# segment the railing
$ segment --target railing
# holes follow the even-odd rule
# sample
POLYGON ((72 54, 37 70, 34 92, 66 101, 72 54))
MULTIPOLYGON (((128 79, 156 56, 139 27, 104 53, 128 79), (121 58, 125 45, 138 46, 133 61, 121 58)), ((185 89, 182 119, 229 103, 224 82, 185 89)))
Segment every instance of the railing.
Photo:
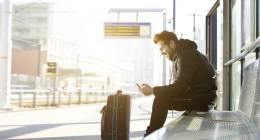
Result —
POLYGON ((241 60, 242 59, 248 54, 256 49, 260 47, 260 37, 258 37, 254 42, 250 43, 244 47, 243 48, 241 51, 244 51, 237 56, 228 61, 224 64, 224 66, 228 66, 236 62, 237 61, 241 60))
MULTIPOLYGON (((88 89, 58 89, 54 91, 55 90, 39 90, 29 89, 31 90, 25 89, 23 90, 19 89, 11 90, 11 104, 15 106, 24 107, 32 107, 34 108, 38 106, 57 106, 64 105, 79 104, 96 103, 105 102, 108 96, 116 93, 116 91, 108 90, 88 89)), ((123 91, 124 94, 128 94, 132 96, 134 98, 143 96, 141 95, 143 94, 137 92, 131 91, 123 91)))
POLYGON ((17 105, 17 102, 19 107, 20 107, 24 106, 23 105, 24 100, 31 100, 31 105, 32 107, 36 107, 37 101, 37 95, 46 94, 47 94, 51 91, 49 90, 31 90, 25 89, 27 90, 20 89, 16 89, 18 90, 11 90, 12 95, 11 98, 11 104, 16 103, 17 105), (32 97, 31 97, 27 95, 32 95, 32 97))

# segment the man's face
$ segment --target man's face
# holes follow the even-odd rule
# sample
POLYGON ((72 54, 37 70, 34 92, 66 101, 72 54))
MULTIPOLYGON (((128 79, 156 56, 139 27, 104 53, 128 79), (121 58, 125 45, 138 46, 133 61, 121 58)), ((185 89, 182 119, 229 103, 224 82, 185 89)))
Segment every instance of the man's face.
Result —
POLYGON ((174 54, 174 49, 175 45, 174 47, 175 43, 174 42, 170 42, 169 45, 165 44, 163 41, 159 41, 158 43, 160 51, 161 51, 161 54, 166 56, 169 60, 173 60, 174 54))

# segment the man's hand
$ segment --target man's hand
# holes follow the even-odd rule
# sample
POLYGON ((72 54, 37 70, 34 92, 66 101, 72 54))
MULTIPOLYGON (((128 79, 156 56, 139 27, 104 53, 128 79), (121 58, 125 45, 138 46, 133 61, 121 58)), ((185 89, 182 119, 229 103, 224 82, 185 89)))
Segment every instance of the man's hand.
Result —
POLYGON ((140 92, 141 92, 146 96, 153 94, 153 89, 150 85, 143 83, 145 84, 140 85, 138 88, 140 92))

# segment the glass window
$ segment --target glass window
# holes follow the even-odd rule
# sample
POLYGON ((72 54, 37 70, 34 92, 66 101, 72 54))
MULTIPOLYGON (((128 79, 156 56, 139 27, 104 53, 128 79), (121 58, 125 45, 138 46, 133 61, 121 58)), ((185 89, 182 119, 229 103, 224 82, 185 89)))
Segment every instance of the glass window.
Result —
POLYGON ((239 101, 240 95, 241 79, 241 63, 242 62, 238 61, 232 65, 232 73, 231 78, 232 76, 231 81, 232 84, 231 89, 231 109, 233 110, 237 110, 238 108, 239 101))
POLYGON ((250 2, 252 1, 248 0, 242 0, 242 5, 241 10, 242 8, 242 14, 241 12, 243 19, 242 21, 241 19, 242 23, 242 44, 243 46, 248 42, 250 41, 250 27, 251 23, 250 8, 251 10, 250 5, 251 7, 250 2))
POLYGON ((248 65, 249 64, 256 59, 256 53, 254 52, 252 52, 248 54, 245 58, 245 62, 244 66, 248 65))
POLYGON ((231 27, 231 40, 232 38, 231 43, 232 47, 231 52, 231 57, 233 58, 239 55, 241 50, 241 45, 242 47, 241 42, 241 11, 240 13, 241 7, 239 3, 241 1, 233 0, 232 1, 232 5, 231 5, 232 10, 231 27))
POLYGON ((223 9, 222 4, 220 4, 218 9, 217 20, 217 43, 217 64, 218 80, 218 104, 217 109, 219 110, 223 110, 223 86, 222 82, 223 84, 222 78, 223 80, 223 31, 222 33, 223 29, 223 9))
MULTIPOLYGON (((240 53, 242 44, 241 43, 241 1, 239 0, 232 0, 231 3, 232 13, 231 24, 231 47, 231 57, 233 58, 239 55, 240 53)), ((241 84, 241 62, 239 61, 232 65, 231 74, 231 108, 232 110, 236 110, 238 108, 240 92, 241 84)))
POLYGON ((259 11, 260 5, 259 0, 256 0, 256 29, 257 33, 256 31, 256 36, 257 38, 260 34, 260 28, 259 30, 260 26, 260 21, 259 23, 260 15, 260 9, 259 11))

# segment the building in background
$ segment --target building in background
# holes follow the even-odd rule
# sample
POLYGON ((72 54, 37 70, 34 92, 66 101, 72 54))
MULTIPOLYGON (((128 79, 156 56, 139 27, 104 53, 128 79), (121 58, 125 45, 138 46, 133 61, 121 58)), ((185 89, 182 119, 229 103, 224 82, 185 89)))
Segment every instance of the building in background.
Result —
POLYGON ((49 14, 50 8, 52 3, 39 3, 31 5, 27 3, 13 3, 13 14, 12 37, 13 47, 12 70, 12 86, 17 87, 21 87, 36 88, 37 84, 40 79, 39 77, 43 77, 42 72, 42 65, 47 62, 47 52, 46 54, 47 45, 49 21, 49 14))
POLYGON ((62 3, 42 2, 38 3, 14 3, 14 12, 12 30, 13 50, 12 75, 12 84, 13 88, 35 88, 48 89, 52 87, 51 77, 48 76, 47 69, 47 62, 55 62, 57 65, 57 69, 54 76, 57 79, 56 88, 78 88, 115 89, 119 88, 119 85, 121 77, 121 69, 117 69, 114 65, 109 62, 109 59, 105 60, 101 57, 94 57, 86 56, 80 51, 79 47, 86 47, 83 45, 79 44, 76 34, 81 30, 74 28, 70 31, 71 27, 76 27, 80 20, 78 16, 70 22, 66 24, 67 17, 73 18, 75 13, 67 7, 63 7, 62 3), (63 10, 67 8, 69 10, 63 10))

